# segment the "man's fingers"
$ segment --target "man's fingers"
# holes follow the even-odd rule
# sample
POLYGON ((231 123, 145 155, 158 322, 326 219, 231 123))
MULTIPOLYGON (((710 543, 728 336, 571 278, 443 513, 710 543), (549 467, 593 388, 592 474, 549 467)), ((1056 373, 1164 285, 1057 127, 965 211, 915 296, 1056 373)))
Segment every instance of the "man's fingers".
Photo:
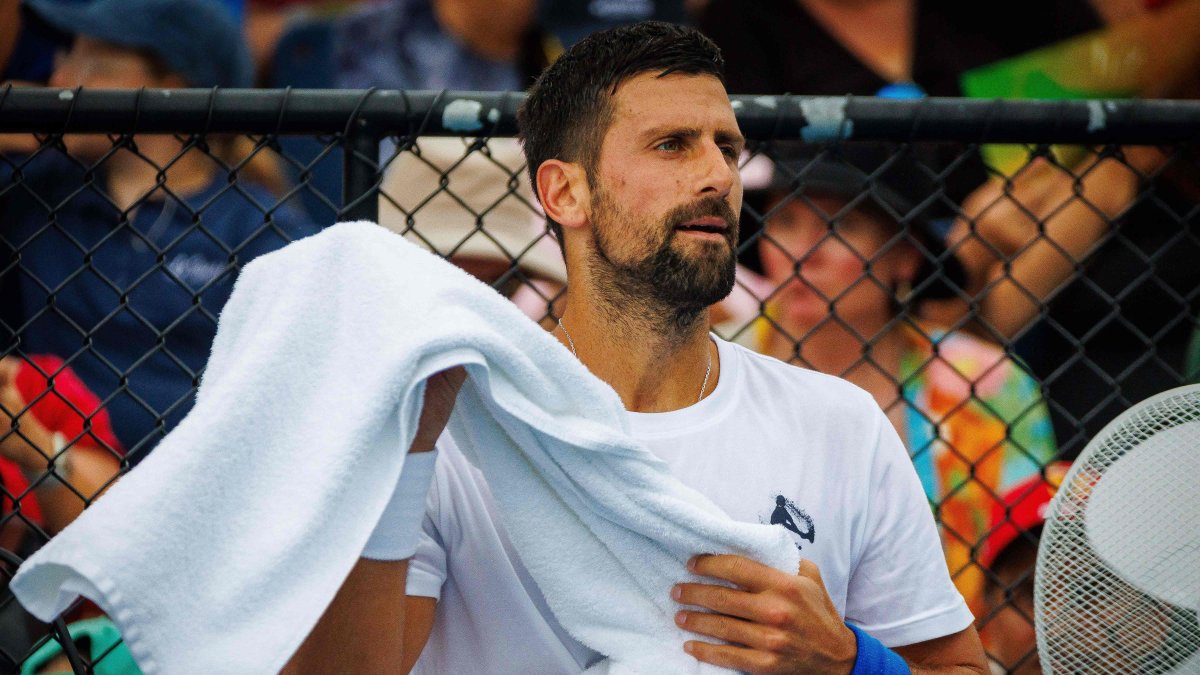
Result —
POLYGON ((735 555, 698 555, 689 560, 687 568, 697 575, 725 580, 749 591, 756 592, 770 588, 779 583, 783 574, 773 568, 746 557, 735 555))
POLYGON ((789 636, 784 630, 718 614, 682 610, 677 613, 675 618, 677 625, 686 630, 704 635, 719 640, 766 651, 782 651, 791 647, 789 636))
POLYGON ((672 597, 681 604, 704 608, 725 615, 752 620, 758 620, 761 614, 759 597, 752 593, 722 586, 692 583, 680 583, 673 588, 672 597))
POLYGON ((684 644, 685 650, 698 660, 732 670, 743 672, 758 673, 771 673, 778 671, 779 659, 776 655, 744 647, 732 645, 720 645, 697 641, 689 641, 684 644))

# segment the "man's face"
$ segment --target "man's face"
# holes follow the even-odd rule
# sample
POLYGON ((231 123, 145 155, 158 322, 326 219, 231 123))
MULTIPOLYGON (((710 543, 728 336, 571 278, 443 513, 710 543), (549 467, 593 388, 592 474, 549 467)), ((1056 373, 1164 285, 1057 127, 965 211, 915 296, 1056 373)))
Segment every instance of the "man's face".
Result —
POLYGON ((592 268, 635 296, 651 297, 673 306, 707 306, 726 296, 733 287, 742 187, 736 163, 744 144, 727 93, 716 77, 673 74, 659 79, 656 73, 642 73, 620 84, 614 97, 614 114, 603 142, 592 184, 590 212, 593 236, 592 268))

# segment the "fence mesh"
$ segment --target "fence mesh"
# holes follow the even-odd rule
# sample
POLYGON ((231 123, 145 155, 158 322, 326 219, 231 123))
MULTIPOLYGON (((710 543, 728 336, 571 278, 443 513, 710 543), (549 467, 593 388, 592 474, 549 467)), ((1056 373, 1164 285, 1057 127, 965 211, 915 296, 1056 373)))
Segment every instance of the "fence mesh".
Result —
MULTIPOLYGON (((1017 619, 1032 627, 1032 560, 998 544, 1033 541, 1038 523, 1022 520, 1009 495, 1014 485, 1053 480, 1103 425, 1133 403, 1188 380, 1187 348, 1200 315, 1198 107, 1126 103, 1101 136, 1080 132, 1089 108, 1038 104, 955 117, 936 105, 874 101, 823 130, 812 106, 829 100, 734 98, 751 149, 740 160, 745 188, 735 292, 713 309, 714 333, 761 352, 850 379, 874 394, 907 444, 942 532, 948 567, 984 629, 1017 619)), ((222 99, 210 92, 183 92, 172 101, 144 92, 86 98, 6 91, 0 105, 0 473, 0 582, 142 457, 188 413, 221 309, 243 264, 339 220, 369 218, 439 253, 495 287, 548 329, 563 310, 566 278, 561 256, 535 201, 512 123, 515 96, 342 92, 336 100, 311 92, 260 92, 222 99), (453 110, 478 123, 454 128, 453 110)), ((0 672, 32 672, 57 657, 54 628, 27 617, 6 588, 0 598, 0 672)), ((63 616, 81 646, 78 663, 127 658, 98 608, 83 602, 63 616)), ((1017 668, 1033 655, 992 654, 1005 668, 1017 668)))

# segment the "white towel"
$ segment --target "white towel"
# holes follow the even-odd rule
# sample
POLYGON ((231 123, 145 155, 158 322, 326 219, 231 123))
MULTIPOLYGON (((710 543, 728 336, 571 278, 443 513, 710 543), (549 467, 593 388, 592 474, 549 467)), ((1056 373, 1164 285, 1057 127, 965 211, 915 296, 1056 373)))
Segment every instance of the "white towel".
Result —
POLYGON ((670 585, 688 578, 683 562, 700 552, 737 552, 784 570, 796 570, 799 554, 779 527, 734 522, 702 496, 671 477, 664 465, 628 436, 620 398, 549 335, 493 290, 451 265, 372 223, 342 223, 247 264, 224 311, 194 409, 144 462, 21 567, 11 585, 23 606, 48 620, 81 594, 94 600, 115 620, 143 671, 154 674, 278 672, 310 631, 356 561, 390 497, 419 418, 425 377, 463 363, 469 371, 448 430, 488 480, 514 544, 558 619, 578 640, 609 657, 609 672, 681 673, 705 671, 680 648, 689 635, 674 626, 670 585))

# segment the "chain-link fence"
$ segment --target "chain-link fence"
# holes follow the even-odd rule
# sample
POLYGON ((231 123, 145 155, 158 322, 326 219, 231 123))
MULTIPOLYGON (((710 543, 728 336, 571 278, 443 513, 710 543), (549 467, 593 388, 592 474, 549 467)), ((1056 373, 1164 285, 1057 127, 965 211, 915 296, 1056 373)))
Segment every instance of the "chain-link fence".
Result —
MULTIPOLYGON (((908 446, 942 530, 949 568, 986 634, 1032 627, 1031 581, 1040 510, 1062 468, 1109 419, 1136 401, 1188 379, 1187 348, 1200 312, 1200 239, 1198 235, 1200 102, 1041 102, 735 97, 735 108, 751 149, 741 162, 745 190, 736 291, 713 309, 714 332, 755 350, 847 378, 876 396, 908 446)), ((5 89, 0 96, 0 579, 51 537, 186 416, 225 300, 242 264, 338 220, 370 219, 438 252, 493 285, 548 328, 564 307, 565 270, 533 197, 514 130, 518 94, 374 91, 81 91, 5 89)), ((30 619, 6 590, 0 598, 0 672, 127 665, 118 634, 89 602, 73 607, 54 628, 30 619), (51 635, 65 635, 68 623, 76 642, 65 654, 51 635)), ((996 662, 1013 669, 1031 658, 987 639, 996 662)))

